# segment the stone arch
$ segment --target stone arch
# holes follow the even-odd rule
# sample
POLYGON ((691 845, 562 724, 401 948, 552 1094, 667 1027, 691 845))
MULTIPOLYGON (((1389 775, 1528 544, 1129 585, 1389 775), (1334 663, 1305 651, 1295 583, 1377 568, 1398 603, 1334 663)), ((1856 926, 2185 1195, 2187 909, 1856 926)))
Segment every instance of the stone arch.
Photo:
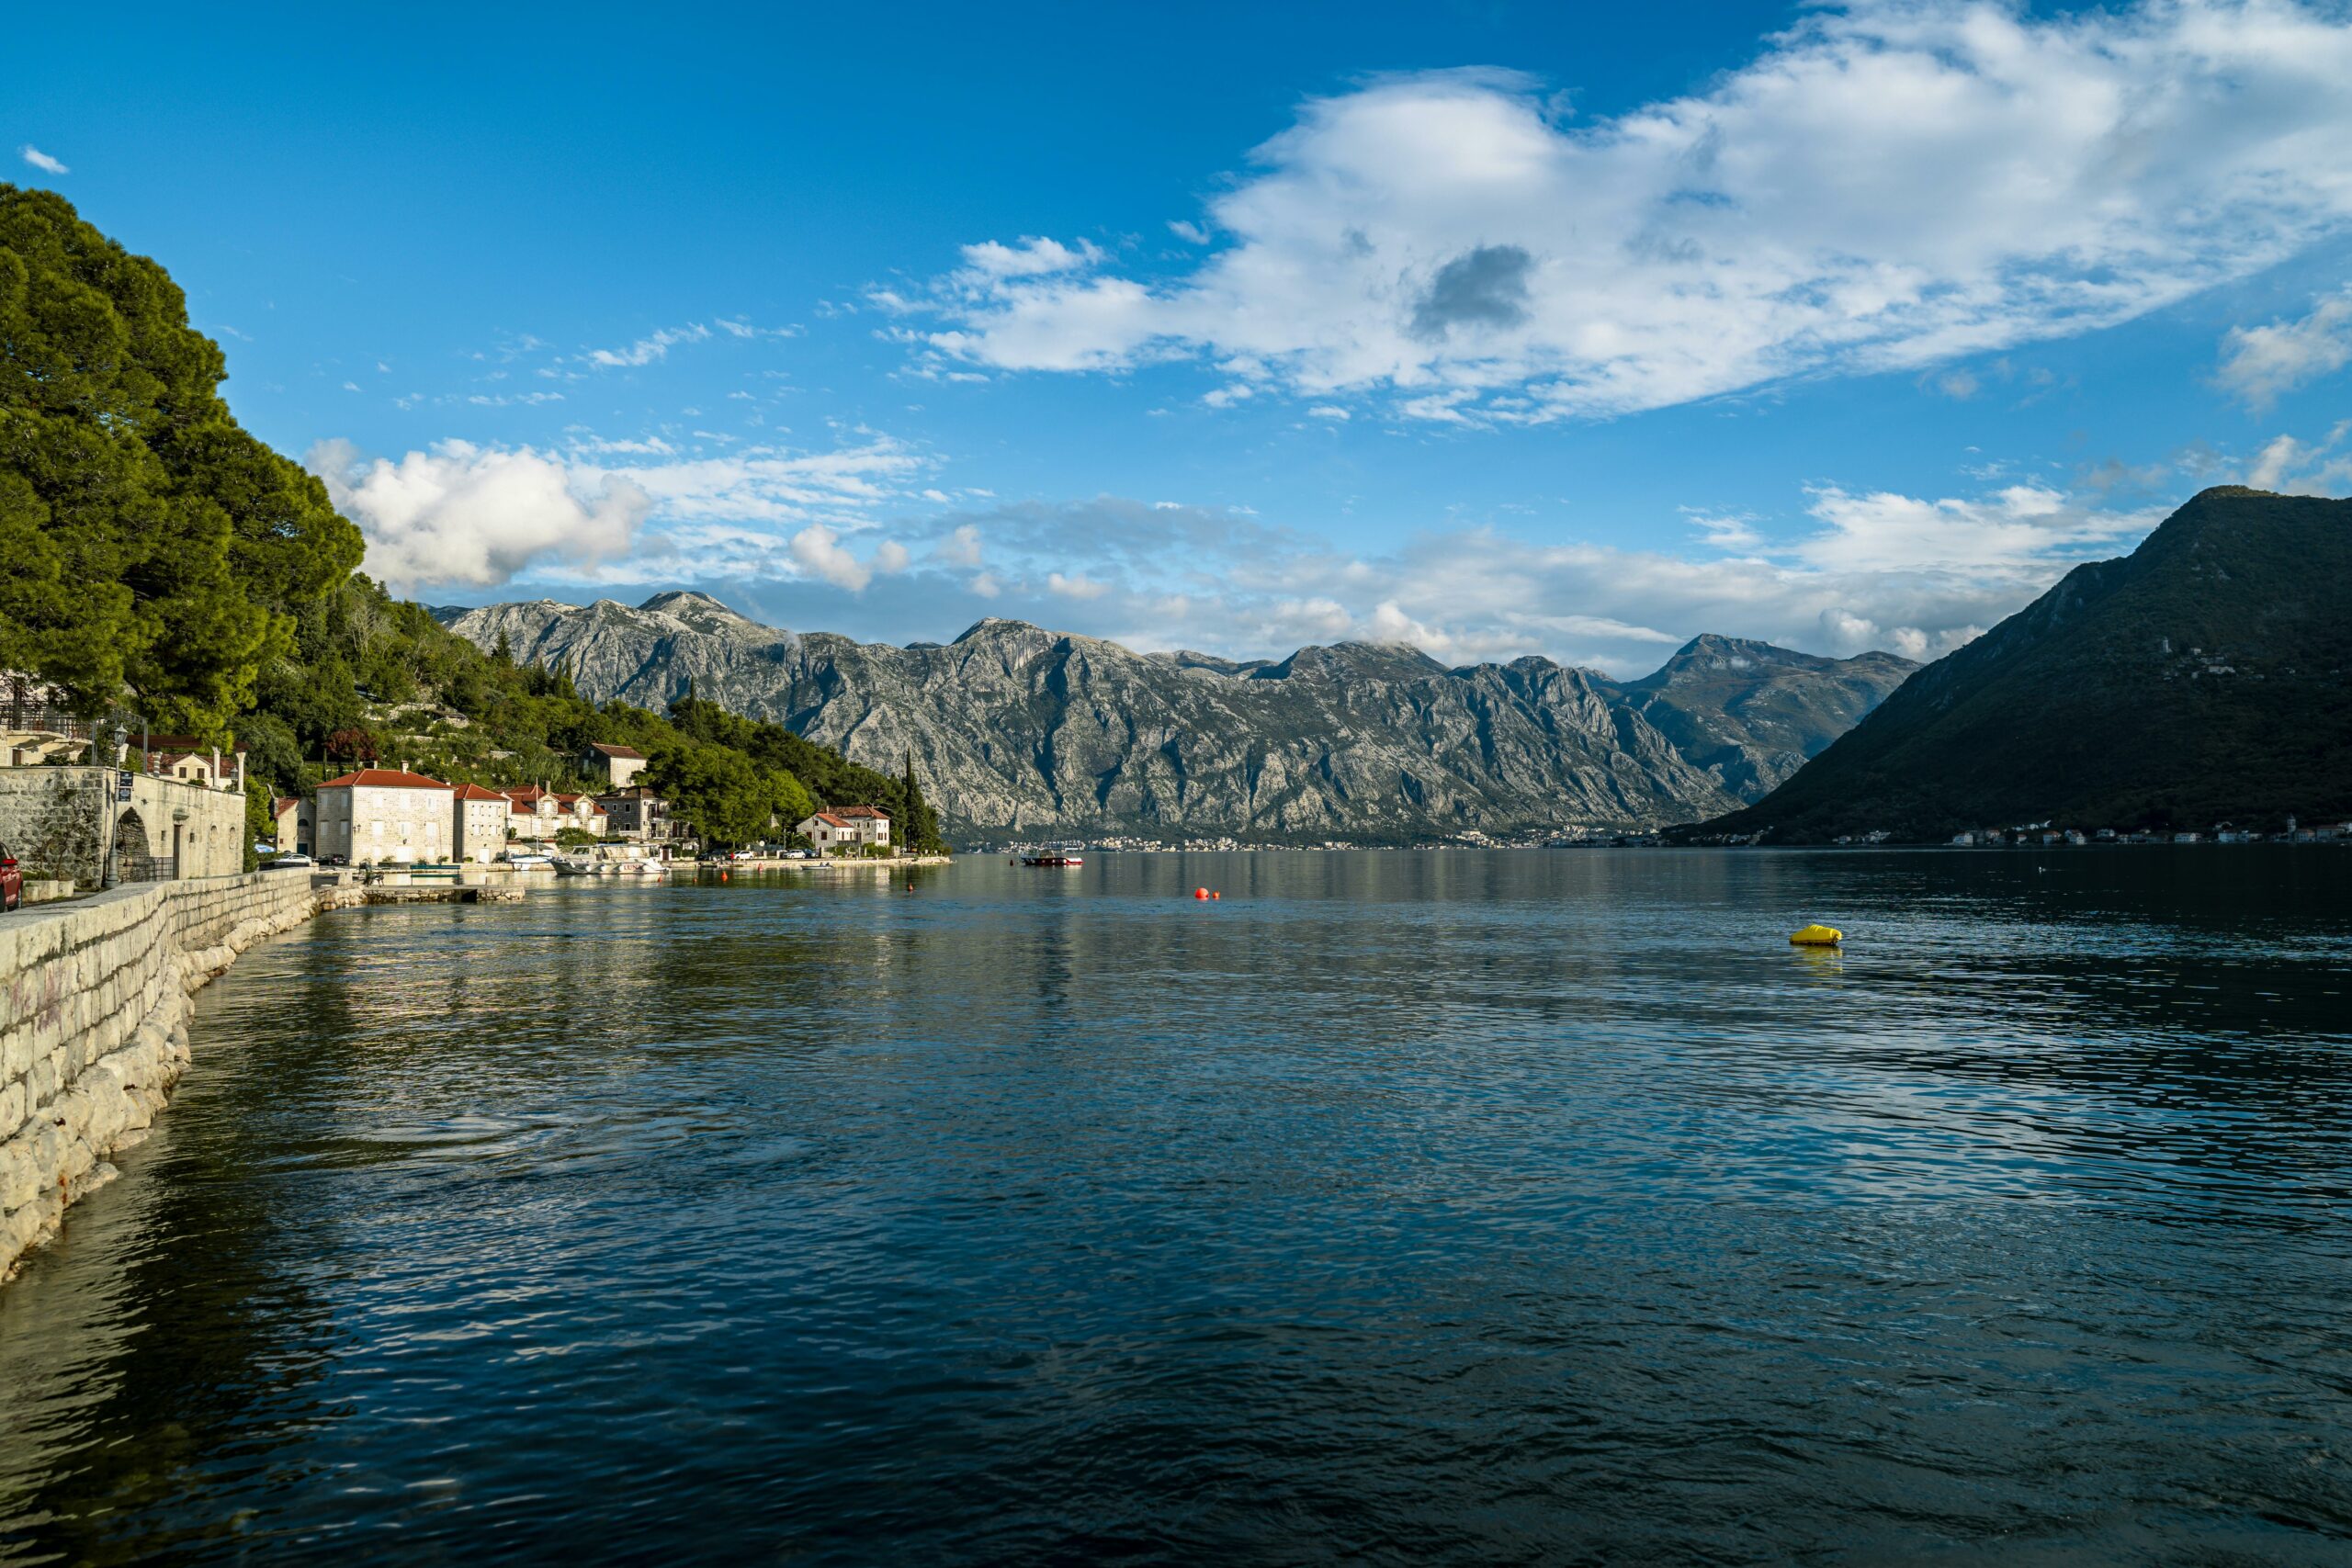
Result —
POLYGON ((144 879, 153 855, 152 844, 144 820, 135 807, 125 807, 118 818, 113 838, 111 880, 116 883, 144 879))

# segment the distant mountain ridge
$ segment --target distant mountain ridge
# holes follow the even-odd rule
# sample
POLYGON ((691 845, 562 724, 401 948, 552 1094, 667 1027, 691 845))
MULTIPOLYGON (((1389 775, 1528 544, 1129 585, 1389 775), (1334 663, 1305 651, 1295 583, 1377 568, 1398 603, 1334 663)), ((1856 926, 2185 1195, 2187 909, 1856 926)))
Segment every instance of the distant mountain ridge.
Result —
POLYGON ((1812 841, 1882 830, 1910 840, 2046 820, 2068 827, 2209 830, 2222 820, 2273 828, 2290 813, 2308 820, 2352 816, 2352 501, 2283 496, 2228 486, 2194 496, 2125 558, 2080 566, 2031 605, 1925 670, 1758 805, 1702 826, 1701 832, 1766 833, 1769 841, 1812 841))
POLYGON ((673 590, 632 608, 606 600, 582 607, 548 601, 435 611, 449 627, 487 649, 503 637, 515 659, 565 671, 582 695, 660 708, 686 689, 737 711, 774 719, 870 767, 895 771, 910 750, 944 821, 966 837, 1129 833, 1158 838, 1226 836, 1258 841, 1406 841, 1457 834, 1642 828, 1730 810, 1792 772, 1898 683, 1910 666, 1888 654, 1838 661, 1724 638, 1698 638, 1646 682, 1625 683, 1536 657, 1450 669, 1412 646, 1355 643, 1304 648, 1279 660, 1236 660, 1192 652, 1148 654, 1008 619, 984 618, 949 644, 886 645, 764 626, 699 593, 673 590))
POLYGON ((1727 791, 1744 799, 1758 799, 1790 778, 1814 755, 1871 711, 1918 666, 1890 652, 1868 652, 1842 660, 1785 649, 1768 643, 1706 634, 1683 646, 1657 672, 1621 685, 1635 710, 1659 728, 1685 758, 1717 777, 1727 791))

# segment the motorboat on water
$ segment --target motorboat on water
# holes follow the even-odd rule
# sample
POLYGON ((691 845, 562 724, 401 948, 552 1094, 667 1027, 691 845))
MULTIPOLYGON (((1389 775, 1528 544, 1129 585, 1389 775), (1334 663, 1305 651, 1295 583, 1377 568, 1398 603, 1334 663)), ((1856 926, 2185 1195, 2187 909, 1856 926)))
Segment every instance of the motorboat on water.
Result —
POLYGON ((1083 864, 1083 845, 1075 843, 1050 844, 1036 852, 1023 855, 1020 862, 1023 865, 1032 867, 1076 867, 1083 864))

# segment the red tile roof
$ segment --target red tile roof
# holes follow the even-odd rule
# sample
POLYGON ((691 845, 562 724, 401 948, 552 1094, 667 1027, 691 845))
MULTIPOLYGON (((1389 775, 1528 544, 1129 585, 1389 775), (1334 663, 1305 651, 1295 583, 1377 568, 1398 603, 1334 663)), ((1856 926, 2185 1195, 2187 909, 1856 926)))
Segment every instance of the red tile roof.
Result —
POLYGON ((273 806, 273 816, 282 815, 288 809, 298 807, 300 804, 300 797, 274 797, 273 806))
POLYGON ((540 799, 548 797, 548 792, 539 786, 532 785, 503 792, 511 802, 517 806, 524 807, 533 806, 540 799))
POLYGON ((449 792, 454 786, 429 777, 402 770, 368 768, 326 781, 317 787, 322 789, 344 787, 400 788, 421 789, 449 792))
POLYGON ((813 814, 813 819, 839 829, 846 829, 850 824, 840 816, 831 812, 818 812, 813 814))
POLYGON ((858 805, 832 808, 839 817, 860 818, 874 818, 888 821, 888 814, 869 806, 858 805))
POLYGON ((646 760, 642 752, 632 747, 595 743, 589 749, 608 758, 622 760, 646 760))
POLYGON ((500 793, 477 784, 469 784, 457 787, 454 793, 459 801, 507 801, 509 797, 500 793))

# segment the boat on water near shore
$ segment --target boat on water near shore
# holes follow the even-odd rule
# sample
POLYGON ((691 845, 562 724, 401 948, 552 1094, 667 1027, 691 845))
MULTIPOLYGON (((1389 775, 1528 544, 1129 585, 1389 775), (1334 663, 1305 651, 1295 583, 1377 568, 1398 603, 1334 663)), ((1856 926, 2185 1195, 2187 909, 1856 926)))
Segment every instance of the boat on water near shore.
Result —
POLYGON ((1083 845, 1072 843, 1047 845, 1036 852, 1022 855, 1021 862, 1022 865, 1033 867, 1076 867, 1083 864, 1083 845))
POLYGON ((548 870, 554 868, 556 863, 553 857, 537 852, 527 852, 520 854, 508 854, 504 863, 516 872, 548 870))

